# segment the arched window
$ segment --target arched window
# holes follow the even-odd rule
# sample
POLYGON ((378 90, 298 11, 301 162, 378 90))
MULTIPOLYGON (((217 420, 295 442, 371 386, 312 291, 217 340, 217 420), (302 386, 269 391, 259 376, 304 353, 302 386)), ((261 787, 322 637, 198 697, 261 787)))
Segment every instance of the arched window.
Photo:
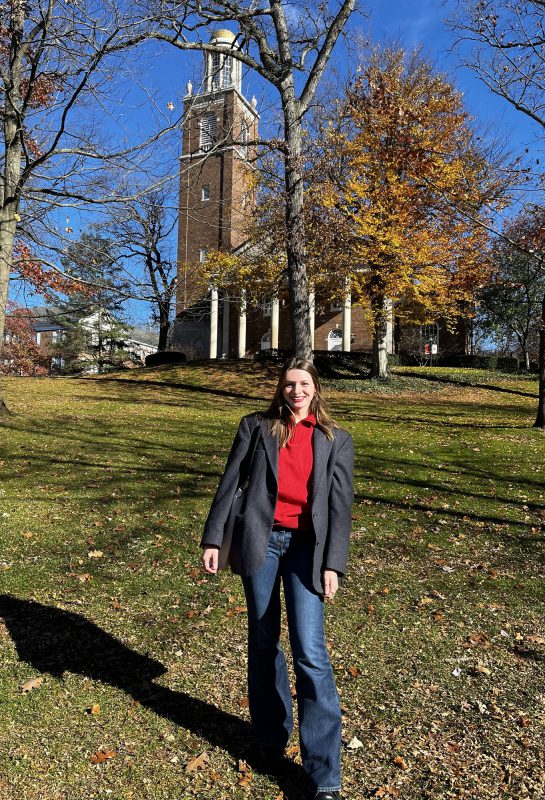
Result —
POLYGON ((262 351, 265 350, 270 350, 271 348, 271 331, 269 330, 261 337, 260 348, 262 351))
POLYGON ((340 351, 342 348, 342 330, 339 328, 335 328, 329 332, 327 340, 328 351, 340 351))
POLYGON ((223 57, 223 62, 221 72, 221 84, 222 88, 229 88, 232 84, 233 62, 232 56, 227 55, 223 57))
POLYGON ((229 88, 233 82, 233 61, 232 56, 214 52, 211 59, 212 79, 212 90, 216 91, 220 89, 229 88))
POLYGON ((209 151, 213 147, 217 137, 217 122, 215 113, 207 113, 200 119, 200 147, 201 151, 209 151))

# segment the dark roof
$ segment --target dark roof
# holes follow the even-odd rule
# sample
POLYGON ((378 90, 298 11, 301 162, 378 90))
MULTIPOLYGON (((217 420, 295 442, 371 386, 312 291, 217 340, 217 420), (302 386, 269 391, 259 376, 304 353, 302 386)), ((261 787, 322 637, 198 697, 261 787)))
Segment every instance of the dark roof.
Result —
POLYGON ((131 327, 128 332, 131 339, 140 343, 157 347, 159 339, 159 333, 156 331, 151 331, 147 328, 131 327))

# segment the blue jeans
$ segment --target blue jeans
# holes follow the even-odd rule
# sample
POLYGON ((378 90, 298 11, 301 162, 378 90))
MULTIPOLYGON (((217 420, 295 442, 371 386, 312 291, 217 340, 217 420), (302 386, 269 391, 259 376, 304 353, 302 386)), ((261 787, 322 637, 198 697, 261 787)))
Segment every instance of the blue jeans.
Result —
POLYGON ((314 540, 311 535, 289 530, 272 530, 264 563, 256 574, 243 578, 248 610, 248 680, 250 713, 257 740, 263 747, 282 752, 288 741, 293 725, 292 705, 286 660, 279 642, 281 614, 280 597, 280 581, 283 585, 290 642, 295 670, 300 744, 303 766, 318 791, 339 791, 340 785, 341 714, 339 700, 325 643, 323 601, 312 586, 312 565, 314 540))

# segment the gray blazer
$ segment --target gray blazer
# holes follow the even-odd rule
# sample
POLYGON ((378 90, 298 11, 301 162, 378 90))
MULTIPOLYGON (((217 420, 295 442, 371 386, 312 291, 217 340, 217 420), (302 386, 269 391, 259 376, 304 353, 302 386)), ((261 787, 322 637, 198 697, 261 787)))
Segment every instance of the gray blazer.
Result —
MULTIPOLYGON (((201 546, 221 546, 224 528, 236 489, 245 479, 248 468, 249 448, 257 441, 250 471, 244 511, 236 521, 230 555, 231 569, 237 574, 248 576, 258 571, 265 557, 269 535, 272 528, 277 497, 278 451, 277 439, 269 434, 268 423, 258 412, 242 418, 223 474, 206 521, 201 546)), ((353 475, 354 453, 352 438, 345 430, 335 429, 332 442, 316 427, 313 433, 313 462, 311 511, 315 540, 313 563, 313 586, 318 593, 323 593, 322 572, 326 569, 334 570, 341 575, 345 573, 351 525, 351 510, 353 499, 353 475)))

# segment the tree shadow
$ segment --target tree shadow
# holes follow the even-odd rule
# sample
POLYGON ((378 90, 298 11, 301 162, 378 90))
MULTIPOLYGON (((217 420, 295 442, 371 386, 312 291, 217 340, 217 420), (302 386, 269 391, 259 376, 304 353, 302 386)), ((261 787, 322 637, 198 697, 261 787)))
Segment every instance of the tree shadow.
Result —
MULTIPOLYGON (((260 771, 250 724, 236 716, 200 699, 155 683, 154 679, 166 673, 167 669, 161 662, 130 648, 83 616, 33 601, 2 594, 0 598, 0 614, 13 641, 20 659, 40 671, 60 680, 65 672, 72 672, 107 684, 123 691, 146 708, 188 730, 229 753, 235 761, 242 758, 255 770, 260 771)), ((278 778, 278 784, 287 800, 300 800, 308 785, 306 775, 300 766, 286 760, 286 774, 278 778)))
POLYGON ((459 380, 454 380, 444 377, 426 374, 419 374, 412 372, 409 373, 397 370, 396 374, 410 377, 414 377, 421 380, 446 384, 453 386, 460 386, 469 388, 482 389, 500 393, 504 393, 538 399, 538 392, 527 392, 517 389, 512 389, 493 384, 483 383, 477 383, 469 381, 459 380))
MULTIPOLYGON (((171 389, 182 390, 193 393, 211 395, 226 398, 230 398, 238 400, 246 400, 268 402, 267 396, 254 395, 222 389, 215 387, 214 388, 175 381, 162 381, 146 379, 141 379, 137 381, 129 378, 111 377, 100 376, 100 384, 107 383, 120 384, 129 389, 140 391, 142 387, 157 387, 161 389, 171 389)), ((74 380, 87 380, 84 378, 77 378, 74 380)))

